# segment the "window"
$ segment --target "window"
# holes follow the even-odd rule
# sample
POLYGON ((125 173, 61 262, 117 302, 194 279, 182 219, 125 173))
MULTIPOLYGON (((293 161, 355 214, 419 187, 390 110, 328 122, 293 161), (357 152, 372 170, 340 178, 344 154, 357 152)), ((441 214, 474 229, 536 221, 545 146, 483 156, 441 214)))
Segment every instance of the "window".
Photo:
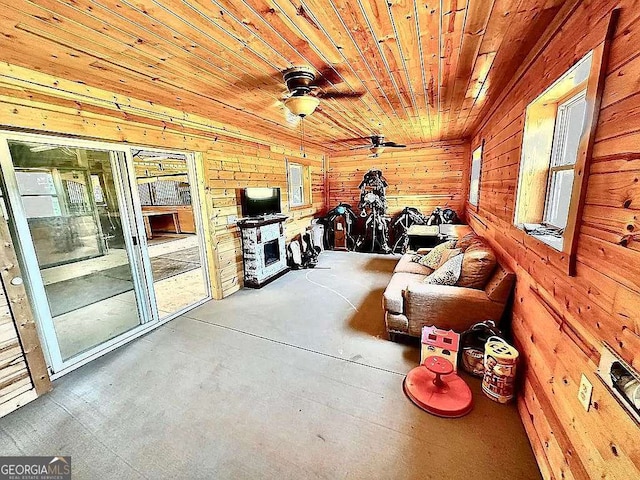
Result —
POLYGON ((568 218, 574 179, 574 171, 584 124, 584 119, 586 108, 586 91, 582 92, 558 106, 552 150, 544 218, 544 223, 562 230, 566 227, 568 218))
POLYGON ((603 58, 605 42, 586 55, 529 104, 526 109, 514 217, 514 224, 529 235, 557 250, 566 254, 555 258, 566 267, 570 275, 574 273, 578 222, 581 216, 583 193, 587 181, 585 173, 589 171, 588 159, 599 108, 596 99, 601 98, 603 58))
POLYGON ((289 200, 290 207, 298 207, 310 204, 311 202, 310 187, 310 173, 309 168, 310 167, 295 163, 288 163, 289 200))
POLYGON ((190 184, 182 181, 146 179, 138 179, 138 188, 141 204, 144 206, 172 206, 191 205, 190 184))
POLYGON ((469 203, 477 207, 478 206, 480 181, 481 169, 482 158, 483 144, 473 151, 472 158, 471 169, 471 173, 469 195, 469 203))
POLYGON ((87 175, 81 171, 53 168, 49 169, 43 168, 36 168, 30 169, 22 168, 16 170, 16 178, 27 218, 41 218, 90 214, 93 210, 89 197, 89 191, 87 187, 87 175))
POLYGON ((587 104, 586 93, 592 62, 592 53, 589 53, 532 102, 527 106, 523 140, 515 218, 515 223, 526 232, 559 251, 564 249, 564 231, 569 221, 572 199, 574 195, 575 169, 585 125, 585 117, 587 104))

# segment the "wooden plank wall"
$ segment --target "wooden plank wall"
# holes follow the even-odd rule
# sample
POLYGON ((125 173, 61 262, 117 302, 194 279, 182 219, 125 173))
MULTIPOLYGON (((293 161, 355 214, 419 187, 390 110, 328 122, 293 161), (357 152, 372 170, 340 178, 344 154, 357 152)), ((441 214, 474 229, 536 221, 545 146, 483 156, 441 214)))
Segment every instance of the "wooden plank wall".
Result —
POLYGON ((212 207, 210 213, 212 227, 214 231, 214 246, 218 254, 217 259, 223 297, 241 289, 243 283, 242 252, 239 230, 235 224, 227 224, 234 217, 241 218, 241 208, 238 202, 238 189, 249 186, 260 187, 280 187, 283 211, 289 218, 286 224, 287 240, 305 230, 313 217, 324 211, 324 178, 323 155, 307 152, 303 158, 298 151, 289 151, 261 146, 250 147, 240 146, 227 146, 224 150, 214 148, 206 152, 206 171, 208 190, 208 199, 212 207), (312 183, 311 204, 291 209, 287 208, 288 202, 287 175, 285 159, 295 163, 307 165, 311 171, 312 183))
POLYGON ((13 281, 22 276, 5 217, 0 217, 0 284, 0 417, 12 411, 51 389, 51 385, 46 364, 40 343, 33 314, 28 301, 24 283, 13 281))
POLYGON ((0 288, 0 416, 37 397, 30 375, 25 356, 20 342, 4 288, 0 288))
POLYGON ((557 32, 532 53, 533 61, 492 110, 473 137, 471 148, 485 141, 479 208, 467 205, 468 219, 473 228, 491 242, 505 262, 515 269, 518 276, 513 314, 513 331, 522 356, 524 379, 518 406, 545 478, 592 478, 625 479, 640 478, 640 430, 595 376, 602 341, 606 341, 635 368, 640 370, 640 236, 637 232, 640 227, 640 95, 637 78, 640 71, 640 12, 635 1, 598 0, 578 3, 576 10, 564 20, 557 32), (512 225, 526 105, 581 57, 602 41, 609 12, 616 6, 623 8, 610 55, 577 250, 577 276, 570 277, 562 270, 559 254, 523 234, 512 225), (594 386, 592 407, 587 414, 576 398, 582 373, 594 386))
POLYGON ((404 149, 387 149, 377 158, 369 158, 368 150, 331 155, 328 170, 328 208, 332 208, 341 202, 349 203, 356 209, 359 202, 360 194, 358 187, 364 175, 369 169, 376 168, 381 169, 389 184, 386 192, 389 206, 388 214, 393 215, 407 206, 416 207, 427 215, 437 206, 452 208, 462 215, 464 204, 464 185, 467 180, 469 150, 468 143, 461 141, 452 141, 427 144, 404 149))

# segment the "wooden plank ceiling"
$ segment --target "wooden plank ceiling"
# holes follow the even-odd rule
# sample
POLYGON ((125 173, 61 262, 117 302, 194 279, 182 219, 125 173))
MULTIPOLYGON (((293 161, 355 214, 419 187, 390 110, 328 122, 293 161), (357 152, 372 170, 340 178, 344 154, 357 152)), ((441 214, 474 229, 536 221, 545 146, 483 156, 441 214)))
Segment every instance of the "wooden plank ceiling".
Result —
POLYGON ((281 100, 285 90, 279 72, 293 65, 307 65, 328 73, 325 78, 339 91, 364 93, 360 98, 322 100, 319 110, 305 121, 306 142, 326 150, 343 150, 355 144, 348 139, 379 133, 398 143, 415 144, 439 140, 467 137, 556 13, 564 0, 137 0, 0 0, 0 61, 10 63, 229 124, 289 144, 298 142, 300 126, 286 115, 281 100))

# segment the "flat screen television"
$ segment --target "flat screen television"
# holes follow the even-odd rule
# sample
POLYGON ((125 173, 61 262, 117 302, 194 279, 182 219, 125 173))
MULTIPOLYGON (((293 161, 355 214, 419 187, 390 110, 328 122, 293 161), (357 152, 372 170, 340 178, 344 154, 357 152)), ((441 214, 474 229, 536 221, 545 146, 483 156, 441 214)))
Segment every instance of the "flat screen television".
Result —
POLYGON ((247 187, 242 190, 242 213, 244 217, 248 217, 268 215, 281 213, 281 201, 280 188, 247 187))

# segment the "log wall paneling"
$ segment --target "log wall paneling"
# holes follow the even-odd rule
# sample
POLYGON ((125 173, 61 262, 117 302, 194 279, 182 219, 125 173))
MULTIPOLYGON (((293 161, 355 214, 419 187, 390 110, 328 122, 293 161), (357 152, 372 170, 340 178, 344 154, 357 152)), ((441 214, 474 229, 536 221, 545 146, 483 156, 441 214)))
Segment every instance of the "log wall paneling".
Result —
POLYGON ((235 219, 241 217, 241 207, 239 201, 239 190, 245 187, 280 187, 283 213, 289 217, 285 225, 288 240, 307 228, 312 218, 325 210, 323 154, 313 154, 307 151, 305 157, 296 151, 286 151, 276 148, 253 148, 239 147, 232 150, 222 150, 215 148, 206 152, 207 201, 210 202, 210 217, 217 248, 222 295, 226 296, 240 289, 243 284, 242 253, 239 229, 235 224, 235 219), (311 205, 289 209, 287 181, 286 158, 292 162, 310 166, 311 176, 311 205))
POLYGON ((479 209, 466 208, 469 224, 494 246, 502 260, 516 271, 517 279, 512 326, 517 346, 522 356, 523 389, 518 401, 518 406, 544 478, 598 478, 625 479, 640 478, 639 428, 594 375, 604 340, 636 369, 640 368, 640 245, 637 233, 640 208, 640 153, 640 118, 637 114, 640 101, 636 80, 640 69, 640 14, 636 2, 596 0, 589 2, 568 2, 562 18, 557 17, 527 58, 497 103, 490 105, 490 113, 475 132, 472 145, 485 141, 479 209), (577 243, 576 275, 569 278, 562 266, 561 254, 527 236, 512 225, 526 106, 554 80, 603 40, 611 11, 620 6, 620 16, 607 63, 604 89, 577 243), (586 412, 576 398, 582 373, 594 386, 591 409, 586 412))
POLYGON ((365 173, 372 168, 381 169, 389 185, 386 191, 390 215, 400 212, 404 207, 410 206, 418 208, 423 214, 430 214, 436 206, 449 207, 462 215, 468 180, 468 171, 469 143, 461 141, 451 141, 423 145, 419 148, 387 149, 377 159, 367 156, 368 150, 361 150, 357 153, 349 152, 330 156, 328 172, 328 207, 333 208, 341 202, 350 203, 356 210, 359 202, 360 192, 358 187, 365 173))

